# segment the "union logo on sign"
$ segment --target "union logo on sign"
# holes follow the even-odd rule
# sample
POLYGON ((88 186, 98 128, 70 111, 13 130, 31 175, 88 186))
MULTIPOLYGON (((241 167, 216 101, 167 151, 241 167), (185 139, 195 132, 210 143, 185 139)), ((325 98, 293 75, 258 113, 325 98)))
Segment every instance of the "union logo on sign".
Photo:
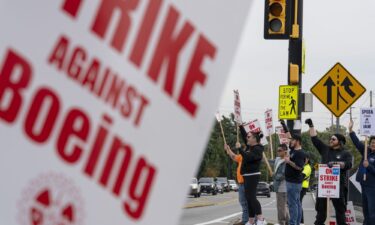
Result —
POLYGON ((340 117, 366 90, 364 86, 349 73, 340 63, 336 63, 311 89, 311 92, 333 113, 336 117, 340 117))

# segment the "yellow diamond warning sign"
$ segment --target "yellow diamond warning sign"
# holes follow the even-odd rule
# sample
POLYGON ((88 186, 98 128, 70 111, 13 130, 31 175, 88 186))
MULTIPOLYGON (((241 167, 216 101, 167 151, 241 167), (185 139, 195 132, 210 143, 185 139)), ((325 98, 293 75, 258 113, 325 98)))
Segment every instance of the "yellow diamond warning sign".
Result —
POLYGON ((366 90, 365 87, 356 80, 340 63, 336 63, 311 89, 311 92, 333 113, 336 117, 340 117, 366 90))
POLYGON ((283 85, 279 87, 279 119, 283 119, 294 120, 298 118, 298 86, 294 85, 283 85))

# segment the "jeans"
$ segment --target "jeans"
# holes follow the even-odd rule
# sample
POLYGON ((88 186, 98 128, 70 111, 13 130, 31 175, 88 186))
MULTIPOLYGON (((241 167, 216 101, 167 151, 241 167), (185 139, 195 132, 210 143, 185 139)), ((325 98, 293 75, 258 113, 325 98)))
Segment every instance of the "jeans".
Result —
POLYGON ((375 225, 375 196, 375 187, 371 187, 362 185, 362 198, 363 208, 364 220, 363 225, 375 225))
POLYGON ((301 220, 302 214, 302 208, 300 198, 300 193, 302 188, 302 184, 300 183, 296 183, 286 182, 287 193, 287 197, 289 210, 290 219, 289 221, 289 225, 299 225, 301 220))
POLYGON ((238 188, 239 202, 242 208, 242 223, 247 223, 249 218, 248 211, 248 207, 246 198, 245 193, 245 189, 244 184, 238 184, 239 187, 238 188))

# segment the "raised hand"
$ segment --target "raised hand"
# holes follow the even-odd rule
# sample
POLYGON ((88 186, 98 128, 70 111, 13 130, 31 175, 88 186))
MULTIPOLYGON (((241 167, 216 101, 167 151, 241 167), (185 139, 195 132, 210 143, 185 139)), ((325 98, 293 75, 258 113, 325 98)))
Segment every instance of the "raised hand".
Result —
POLYGON ((309 118, 305 120, 305 124, 309 125, 309 127, 314 127, 313 122, 310 118, 309 118))
POLYGON ((352 132, 353 130, 352 131, 353 127, 353 120, 351 119, 348 126, 349 132, 352 132))

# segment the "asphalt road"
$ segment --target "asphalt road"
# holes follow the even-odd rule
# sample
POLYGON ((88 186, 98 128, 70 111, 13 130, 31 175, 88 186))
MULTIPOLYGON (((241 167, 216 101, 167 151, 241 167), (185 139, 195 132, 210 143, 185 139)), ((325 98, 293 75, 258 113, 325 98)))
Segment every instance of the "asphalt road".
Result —
MULTIPOLYGON (((204 225, 208 224, 215 225, 232 224, 241 218, 241 209, 238 200, 238 192, 228 192, 230 193, 219 194, 215 196, 202 194, 200 198, 187 197, 187 201, 184 208, 183 213, 180 219, 179 225, 204 225)), ((272 193, 271 198, 263 197, 257 197, 261 204, 264 216, 269 223, 277 223, 277 217, 275 193, 272 193)), ((310 192, 306 194, 303 202, 303 206, 305 217, 305 225, 312 225, 315 219, 314 201, 310 192)))

